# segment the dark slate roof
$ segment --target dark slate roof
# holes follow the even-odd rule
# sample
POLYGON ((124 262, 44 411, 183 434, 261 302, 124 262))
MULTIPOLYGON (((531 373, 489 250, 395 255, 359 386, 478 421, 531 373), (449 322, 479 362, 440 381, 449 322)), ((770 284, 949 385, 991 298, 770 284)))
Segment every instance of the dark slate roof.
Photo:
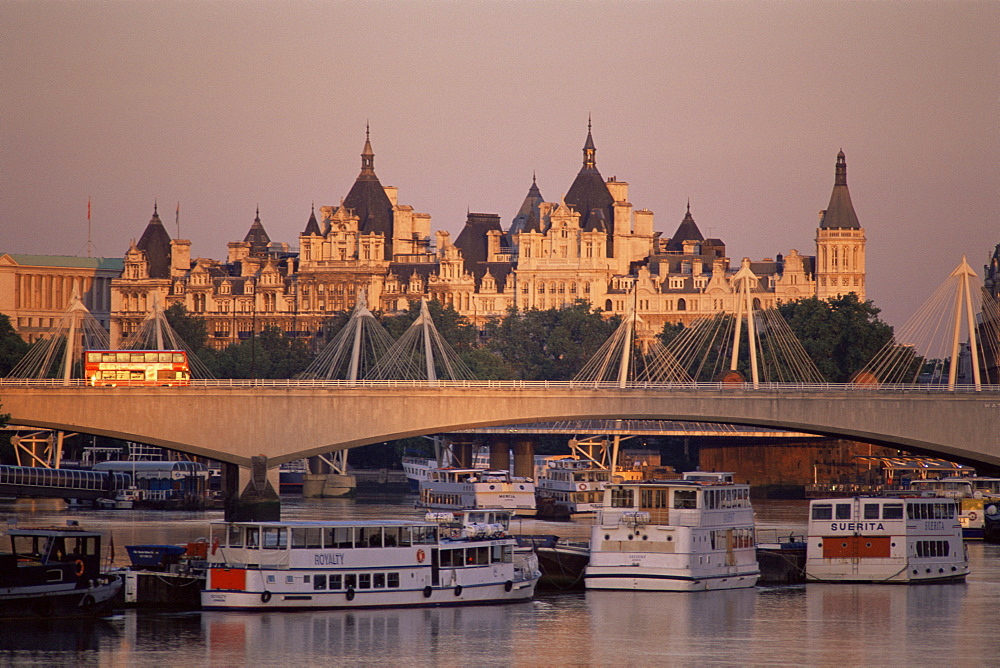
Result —
POLYGON ((485 271, 478 266, 487 261, 488 240, 487 233, 492 230, 503 232, 500 222, 500 216, 496 214, 474 213, 468 213, 465 225, 453 244, 462 251, 465 270, 474 274, 480 278, 485 271))
POLYGON ((158 279, 170 278, 171 258, 171 239, 160 219, 154 203, 154 211, 152 216, 136 246, 140 250, 145 252, 148 264, 149 277, 158 279))
POLYGON ((256 216, 247 234, 243 240, 250 243, 250 254, 253 256, 266 256, 270 240, 261 222, 259 215, 259 209, 257 209, 256 216))
POLYGON ((860 224, 852 203, 847 185, 847 173, 846 158, 844 152, 840 151, 837 157, 834 186, 829 205, 824 213, 820 226, 821 229, 861 229, 860 224))
POLYGON ((304 231, 301 233, 305 236, 312 235, 321 236, 320 230, 314 209, 313 209, 304 231))
POLYGON ((675 233, 670 239, 667 245, 667 251, 683 252, 683 244, 684 241, 704 241, 704 238, 691 214, 690 207, 690 203, 688 203, 686 213, 675 233))
POLYGON ((476 271, 476 286, 478 290, 481 286, 482 278, 488 270, 495 280, 498 292, 506 292, 507 280, 513 269, 513 263, 507 262, 486 262, 481 264, 482 272, 476 271))
MULTIPOLYGON (((596 166, 596 151, 588 122, 588 132, 583 152, 583 166, 563 200, 581 215, 580 224, 582 229, 588 231, 603 231, 613 234, 613 210, 614 200, 605 182, 596 166)), ((609 237, 609 249, 613 243, 609 237)))
POLYGON ((534 175, 533 180, 528 192, 517 214, 514 218, 509 229, 509 235, 517 234, 523 231, 540 231, 539 210, 540 203, 544 201, 536 182, 534 175))
POLYGON ((362 169, 342 205, 359 217, 359 232, 364 233, 381 233, 385 239, 385 259, 391 259, 392 255, 391 243, 393 236, 393 206, 373 169, 374 157, 367 131, 366 140, 362 155, 362 169))
POLYGON ((400 283, 408 283, 415 271, 420 276, 426 281, 439 267, 439 263, 403 263, 391 262, 388 270, 395 275, 400 283))

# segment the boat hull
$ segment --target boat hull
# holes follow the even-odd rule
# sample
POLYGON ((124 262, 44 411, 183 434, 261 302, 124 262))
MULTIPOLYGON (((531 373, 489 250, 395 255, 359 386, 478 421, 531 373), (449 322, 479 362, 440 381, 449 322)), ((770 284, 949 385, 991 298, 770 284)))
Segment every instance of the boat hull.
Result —
POLYGON ((424 607, 510 603, 528 600, 533 596, 538 578, 518 582, 505 583, 493 583, 485 585, 454 586, 392 591, 356 590, 333 592, 314 592, 310 593, 271 591, 203 591, 202 596, 202 610, 333 609, 381 608, 386 607, 424 607))
POLYGON ((101 576, 104 581, 92 587, 81 588, 39 587, 16 587, 0 589, 0 618, 52 618, 96 616, 108 612, 122 588, 122 579, 114 575, 101 576))
POLYGON ((747 588, 755 586, 759 577, 759 571, 707 574, 696 576, 671 569, 632 568, 625 571, 611 567, 592 567, 586 569, 586 589, 591 590, 621 590, 689 592, 715 590, 747 588))

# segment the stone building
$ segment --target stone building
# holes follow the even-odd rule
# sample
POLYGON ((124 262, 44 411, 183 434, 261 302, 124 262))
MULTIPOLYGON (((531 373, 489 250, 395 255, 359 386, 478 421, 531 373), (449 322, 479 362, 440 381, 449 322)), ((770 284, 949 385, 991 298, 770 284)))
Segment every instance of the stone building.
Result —
POLYGON ((166 306, 177 301, 207 320, 211 345, 222 347, 272 325, 298 337, 315 337, 333 313, 353 309, 359 290, 366 290, 369 307, 391 313, 406 309, 410 302, 427 296, 451 306, 480 326, 510 309, 558 308, 583 298, 608 314, 624 314, 635 307, 642 321, 643 335, 652 335, 668 322, 690 322, 700 317, 737 308, 733 277, 746 265, 760 286, 754 301, 761 309, 812 296, 830 297, 852 291, 865 298, 865 237, 847 188, 845 155, 837 155, 833 193, 816 231, 816 257, 793 250, 770 259, 732 261, 721 238, 704 238, 689 207, 671 238, 655 230, 653 212, 630 203, 628 182, 603 177, 597 166, 597 149, 588 123, 581 169, 559 201, 546 202, 534 177, 524 200, 506 231, 498 214, 471 212, 455 240, 447 231, 431 232, 430 216, 398 202, 397 188, 382 185, 376 173, 370 136, 366 133, 359 175, 339 205, 313 209, 295 249, 270 241, 258 214, 242 242, 230 242, 226 261, 190 257, 190 241, 171 239, 155 211, 141 238, 126 253, 122 275, 112 283, 112 334, 121 337, 138 326, 157 298, 166 306))
POLYGON ((121 258, 104 258, 1 253, 0 258, 0 312, 9 316, 12 325, 25 341, 32 342, 49 332, 68 308, 74 292, 98 321, 107 328, 111 326, 111 282, 121 274, 123 265, 121 258))

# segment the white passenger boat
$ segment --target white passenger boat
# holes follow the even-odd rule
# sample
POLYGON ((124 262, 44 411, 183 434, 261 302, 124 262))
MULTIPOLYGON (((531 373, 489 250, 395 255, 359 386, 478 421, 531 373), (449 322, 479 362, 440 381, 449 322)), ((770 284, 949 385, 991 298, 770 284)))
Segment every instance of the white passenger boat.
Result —
POLYGON ((509 602, 531 599, 540 576, 537 559, 529 548, 519 548, 507 531, 511 513, 500 511, 475 511, 463 513, 429 513, 425 521, 397 520, 368 521, 214 522, 207 580, 201 599, 203 609, 275 609, 431 606, 509 602))
MULTIPOLYGON (((418 456, 407 455, 402 458, 402 467, 407 478, 410 489, 415 492, 419 491, 419 483, 427 479, 429 471, 432 469, 451 466, 451 453, 445 448, 442 452, 444 463, 439 466, 437 459, 418 456)), ((475 449, 473 456, 473 468, 480 469, 486 469, 490 468, 489 452, 481 449, 475 449)))
POLYGON ((604 589, 666 591, 690 591, 754 587, 759 576, 754 543, 754 523, 748 485, 733 483, 731 473, 700 473, 686 475, 682 480, 612 483, 606 485, 604 503, 592 531, 590 561, 585 573, 586 589, 604 589))
POLYGON ((605 486, 611 479, 611 473, 607 468, 598 466, 593 461, 571 457, 565 457, 554 459, 548 459, 537 477, 536 495, 539 512, 547 508, 546 514, 573 516, 593 516, 602 506, 605 486))
POLYGON ((819 499, 811 500, 807 544, 806 581, 843 582, 910 583, 964 580, 969 571, 969 563, 958 517, 957 501, 949 498, 931 496, 890 497, 892 496, 819 499))
POLYGON ((913 480, 909 482, 908 489, 917 494, 931 493, 935 495, 957 499, 959 511, 959 521, 962 527, 963 538, 967 540, 983 540, 984 534, 986 508, 991 504, 1000 501, 1000 478, 994 478, 975 476, 954 476, 946 478, 913 480))
POLYGON ((419 505, 431 510, 456 511, 475 509, 506 509, 519 516, 536 516, 535 484, 533 479, 513 476, 506 470, 484 470, 472 468, 435 468, 428 471, 427 478, 419 483, 419 505))

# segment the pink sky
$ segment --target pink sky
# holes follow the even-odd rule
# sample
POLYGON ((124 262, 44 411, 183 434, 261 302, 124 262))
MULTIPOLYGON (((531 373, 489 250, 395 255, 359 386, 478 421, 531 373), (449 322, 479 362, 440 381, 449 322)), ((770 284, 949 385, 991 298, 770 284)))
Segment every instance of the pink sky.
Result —
POLYGON ((376 171, 383 184, 398 186, 400 202, 432 215, 432 228, 459 233, 467 211, 498 213, 507 226, 535 175, 546 200, 560 200, 579 169, 589 113, 602 175, 629 182, 632 204, 656 212, 656 229, 670 237, 683 217, 687 199, 704 234, 723 238, 732 259, 773 257, 792 248, 813 255, 817 213, 830 199, 837 150, 845 150, 852 199, 868 238, 869 294, 890 324, 901 325, 966 255, 978 273, 1000 239, 1000 85, 1000 2, 165 2, 0 2, 0 252, 87 255, 87 198, 91 196, 94 254, 120 257, 149 221, 155 197, 170 233, 179 200, 181 237, 192 239, 194 256, 225 259, 227 241, 243 239, 257 208, 271 239, 296 245, 312 205, 339 204, 359 172, 365 125, 370 120, 376 171))

